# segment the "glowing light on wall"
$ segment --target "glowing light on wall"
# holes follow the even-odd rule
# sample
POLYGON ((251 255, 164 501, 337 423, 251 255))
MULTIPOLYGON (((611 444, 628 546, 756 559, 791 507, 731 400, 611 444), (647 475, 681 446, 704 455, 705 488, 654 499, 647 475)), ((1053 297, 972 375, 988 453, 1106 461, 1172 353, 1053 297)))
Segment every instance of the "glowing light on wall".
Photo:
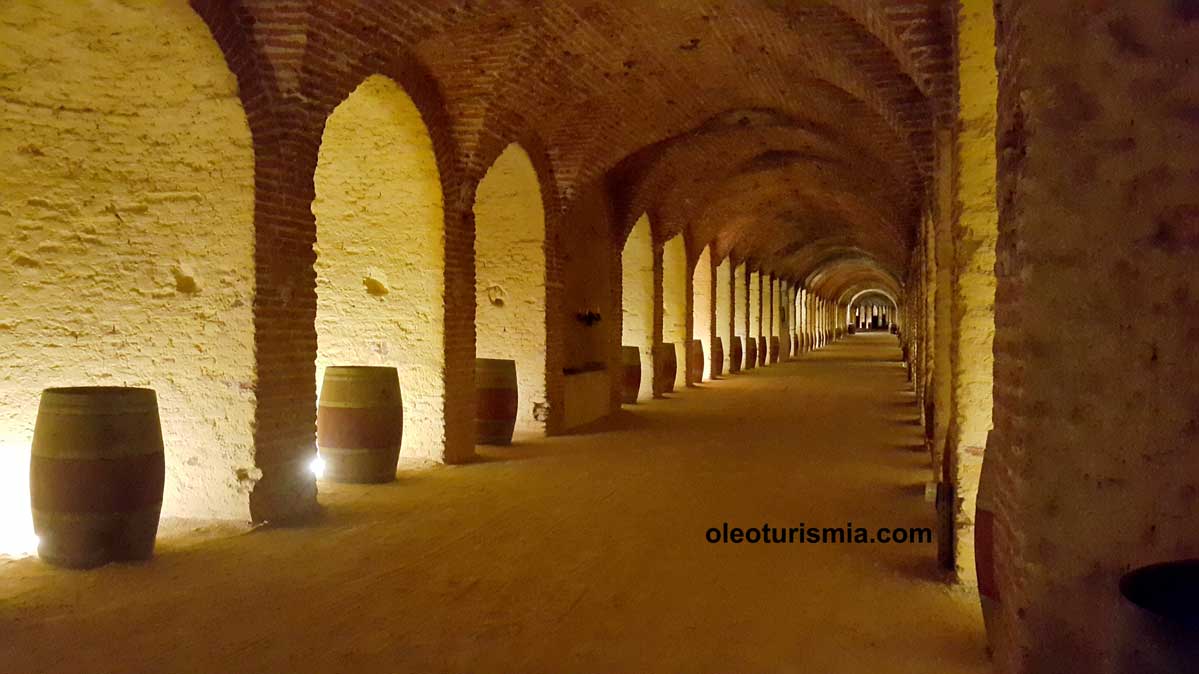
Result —
POLYGON ((309 464, 309 469, 317 480, 322 479, 326 468, 326 461, 318 455, 309 464))
POLYGON ((678 366, 676 370, 676 389, 686 385, 686 366, 687 360, 686 343, 689 338, 686 327, 687 281, 686 247, 681 233, 664 243, 662 256, 663 342, 674 344, 678 366))
POLYGON ((250 520, 249 496, 258 481, 254 440, 256 366, 253 311, 255 287, 255 160, 249 125, 238 96, 238 84, 210 30, 185 0, 123 2, 0 1, 0 71, 0 146, 6 165, 0 180, 0 231, 5 251, 0 257, 0 487, 0 518, 24 524, 25 515, 13 516, 10 503, 27 510, 26 459, 41 389, 56 386, 101 385, 144 386, 157 390, 167 466, 162 512, 169 516, 250 520))
POLYGON ((30 446, 28 441, 22 442, 5 438, 0 440, 0 556, 20 557, 36 553, 38 540, 34 533, 29 498, 29 468, 30 446))
POLYGON ((325 368, 331 365, 395 366, 399 371, 404 410, 403 456, 444 460, 444 206, 434 146, 417 105, 398 84, 380 74, 366 78, 327 118, 314 176, 315 196, 312 206, 317 228, 317 361, 316 380, 319 394, 325 368))
POLYGON ((517 427, 523 430, 537 432, 544 431, 543 411, 547 404, 545 357, 546 353, 546 289, 545 220, 538 176, 530 158, 522 147, 513 143, 497 158, 478 185, 473 209, 476 225, 475 250, 476 276, 476 356, 516 360, 519 397, 517 427))
POLYGON ((622 344, 638 347, 641 355, 641 385, 639 397, 645 399, 652 397, 652 376, 653 368, 652 353, 654 317, 654 255, 650 221, 647 215, 642 214, 627 239, 622 254, 622 307, 623 311, 622 344))
POLYGON ((700 340, 703 345, 704 355, 704 365, 703 380, 711 380, 711 367, 712 304, 713 300, 712 289, 713 284, 710 248, 704 247, 692 273, 693 303, 693 338, 700 340))

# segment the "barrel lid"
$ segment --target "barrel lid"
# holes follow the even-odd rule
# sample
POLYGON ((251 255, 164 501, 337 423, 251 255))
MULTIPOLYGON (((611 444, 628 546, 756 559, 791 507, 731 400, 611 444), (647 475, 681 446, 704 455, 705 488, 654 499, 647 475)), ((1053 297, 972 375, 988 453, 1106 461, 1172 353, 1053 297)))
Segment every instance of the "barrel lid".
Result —
POLYGON ((502 368, 515 367, 515 361, 511 359, 481 358, 476 358, 476 369, 485 368, 502 368))
POLYGON ((43 390, 40 402, 40 408, 85 414, 122 414, 157 411, 157 400, 155 390, 147 388, 112 386, 75 386, 73 387, 52 387, 43 390))

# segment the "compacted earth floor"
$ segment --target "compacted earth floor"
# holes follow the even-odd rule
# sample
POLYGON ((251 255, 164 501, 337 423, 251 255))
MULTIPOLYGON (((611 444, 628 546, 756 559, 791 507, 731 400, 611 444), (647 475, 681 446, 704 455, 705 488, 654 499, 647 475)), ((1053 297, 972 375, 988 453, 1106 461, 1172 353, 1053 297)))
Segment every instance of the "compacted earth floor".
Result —
POLYGON ((355 672, 634 672, 948 674, 989 671, 977 597, 945 583, 936 567, 934 544, 708 543, 706 531, 715 527, 933 527, 932 508, 922 497, 929 464, 894 336, 857 335, 801 358, 629 407, 594 432, 486 449, 473 465, 403 470, 394 485, 377 486, 320 485, 324 514, 307 526, 243 531, 174 527, 164 533, 152 562, 80 572, 55 570, 32 558, 0 562, 0 673, 355 672))

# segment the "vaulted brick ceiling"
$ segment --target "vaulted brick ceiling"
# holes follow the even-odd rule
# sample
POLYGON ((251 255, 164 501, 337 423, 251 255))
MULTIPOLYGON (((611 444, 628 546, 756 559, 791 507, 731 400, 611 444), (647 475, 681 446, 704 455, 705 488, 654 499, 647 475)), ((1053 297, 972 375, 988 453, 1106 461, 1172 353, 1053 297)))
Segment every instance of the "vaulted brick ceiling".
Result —
POLYGON ((897 286, 914 241, 921 200, 932 162, 933 121, 951 111, 952 72, 944 23, 948 3, 938 0, 480 0, 452 2, 425 0, 401 3, 361 3, 371 10, 339 15, 334 3, 314 3, 316 21, 323 10, 331 23, 361 23, 368 31, 373 13, 400 12, 400 20, 377 21, 409 30, 396 41, 407 43, 440 84, 469 175, 479 176, 506 141, 505 130, 530 129, 548 150, 563 205, 588 181, 607 177, 625 228, 648 210, 663 234, 690 228, 693 249, 714 242, 718 256, 731 255, 838 294, 854 284, 897 286))

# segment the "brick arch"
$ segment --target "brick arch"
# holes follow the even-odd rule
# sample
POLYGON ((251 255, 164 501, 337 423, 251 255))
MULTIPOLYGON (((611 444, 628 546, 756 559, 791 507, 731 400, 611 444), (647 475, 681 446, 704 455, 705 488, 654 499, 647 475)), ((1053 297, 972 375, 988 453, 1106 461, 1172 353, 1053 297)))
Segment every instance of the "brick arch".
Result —
POLYGON ((934 0, 827 0, 866 29, 890 52, 904 72, 933 104, 939 112, 951 105, 952 72, 942 66, 949 58, 942 3, 934 0))
POLYGON ((784 267, 786 273, 806 282, 824 266, 840 260, 859 260, 882 269, 895 278, 901 278, 899 268, 886 266, 869 250, 860 245, 852 236, 841 235, 824 238, 797 246, 786 259, 787 263, 784 267))
MULTIPOLYGON (((767 98, 738 85, 719 90, 723 95, 717 98, 714 91, 709 99, 699 98, 695 105, 688 108, 684 118, 661 128, 635 128, 606 119, 594 118, 596 106, 591 103, 581 104, 571 125, 546 135, 563 148, 561 164, 565 167, 579 165, 581 169, 564 169, 576 185, 609 170, 619 174, 624 163, 639 152, 694 132, 713 117, 732 109, 774 109, 786 113, 800 128, 833 129, 854 139, 853 145, 878 149, 887 159, 887 164, 905 167, 900 173, 907 176, 909 188, 918 191, 923 189, 922 160, 901 137, 861 101, 834 87, 818 87, 795 91, 795 98, 767 98), (580 147, 577 138, 585 138, 597 147, 580 147)), ((641 102, 624 101, 624 108, 635 108, 641 102)), ((569 191, 571 184, 564 184, 564 190, 569 191)))
POLYGON ((809 277, 807 285, 817 294, 830 299, 840 296, 850 288, 873 284, 881 286, 893 294, 900 294, 901 284, 894 276, 862 259, 842 259, 827 264, 809 277))
MULTIPOLYGON (((861 66, 848 58, 843 43, 831 43, 826 37, 791 30, 773 12, 761 12, 748 17, 744 23, 761 32, 761 40, 771 43, 772 50, 763 54, 746 54, 728 42, 745 36, 736 30, 717 47, 729 50, 739 62, 734 69, 728 59, 698 61, 703 67, 703 77, 692 77, 687 88, 688 107, 707 107, 716 101, 725 106, 729 100, 757 100, 772 106, 810 97, 810 82, 821 80, 859 102, 908 145, 913 148, 910 130, 919 132, 914 142, 925 161, 929 158, 926 104, 921 93, 893 65, 872 62, 871 67, 890 74, 887 87, 881 88, 863 74, 861 66), (738 74, 746 69, 745 63, 752 64, 768 83, 750 83, 738 74), (697 90, 694 81, 719 81, 721 86, 697 90), (911 111, 913 129, 900 119, 899 110, 911 111)), ((571 158, 566 164, 583 167, 605 166, 614 162, 609 157, 620 157, 659 138, 684 131, 691 123, 684 112, 669 104, 670 96, 637 100, 637 91, 625 92, 624 79, 605 71, 607 86, 591 88, 585 97, 572 101, 554 92, 551 104, 534 106, 555 111, 537 122, 551 129, 545 136, 559 140, 571 158), (637 118, 654 120, 652 128, 623 119, 619 111, 640 108, 637 118), (590 130, 595 141, 584 147, 577 140, 581 129, 590 130), (611 147, 613 138, 632 138, 624 147, 611 147)), ((633 65, 658 72, 662 50, 642 52, 646 62, 633 65)), ((667 91, 676 82, 660 83, 667 91)), ((586 172, 576 182, 587 179, 586 172)), ((684 72, 675 78, 687 78, 684 72)))
POLYGON ((474 225, 471 209, 475 184, 466 179, 449 109, 439 82, 417 56, 397 42, 384 41, 373 50, 362 54, 353 62, 338 61, 336 70, 317 52, 306 52, 305 58, 311 62, 298 84, 305 103, 302 129, 296 130, 296 144, 305 151, 295 165, 306 167, 307 189, 312 189, 311 179, 325 121, 330 113, 363 81, 373 75, 382 75, 394 81, 412 101, 419 112, 432 143, 440 178, 444 204, 445 314, 444 398, 445 436, 442 460, 451 464, 473 459, 474 369, 474 225))
POLYGON ((783 120, 777 124, 744 126, 734 123, 704 129, 672 140, 663 146, 652 149, 623 168, 625 187, 618 196, 626 213, 652 207, 661 209, 667 231, 679 231, 693 221, 707 195, 736 173, 750 167, 783 162, 789 159, 808 159, 847 166, 849 174, 871 174, 879 177, 870 184, 874 191, 886 190, 885 201, 914 210, 918 203, 901 176, 910 175, 911 169, 890 163, 868 146, 829 129, 808 129, 783 120))
POLYGON ((689 216, 694 232, 705 242, 721 234, 733 237, 745 254, 771 260, 789 244, 845 232, 852 233, 865 245, 869 245, 900 262, 906 259, 907 246, 915 233, 905 230, 897 214, 886 211, 889 205, 878 196, 865 194, 871 186, 853 173, 823 162, 798 161, 762 170, 748 170, 733 174, 702 196, 693 197, 696 207, 689 216))
POLYGON ((314 235, 315 227, 309 208, 311 199, 289 168, 295 155, 286 133, 291 121, 283 106, 275 71, 252 36, 253 16, 241 1, 191 0, 191 6, 210 29, 238 83, 240 96, 253 139, 255 167, 255 259, 254 338, 257 368, 254 438, 256 468, 263 472, 250 496, 251 517, 256 521, 301 518, 315 508, 315 487, 305 469, 315 430, 315 414, 293 415, 300 405, 315 410, 314 363, 315 334, 312 328, 316 305, 302 301, 294 308, 292 300, 296 287, 314 281, 310 263, 312 247, 302 232, 306 229, 314 235))
MULTIPOLYGON (((867 167, 846 157, 856 157, 855 152, 828 152, 837 146, 806 132, 788 127, 783 130, 745 131, 724 130, 677 139, 669 149, 655 151, 668 161, 644 160, 621 168, 620 174, 610 178, 617 203, 617 229, 624 234, 632 226, 633 214, 649 209, 665 236, 689 227, 695 249, 716 241, 719 255, 727 254, 730 244, 724 221, 715 225, 715 232, 694 224, 704 222, 705 210, 721 210, 723 194, 740 202, 722 207, 743 213, 758 212, 757 206, 746 206, 745 199, 758 197, 758 204, 773 207, 783 198, 794 209, 825 212, 817 191, 788 179, 787 171, 802 173, 804 165, 824 161, 845 183, 840 187, 818 174, 814 178, 842 195, 842 202, 861 212, 874 211, 873 222, 883 218, 895 232, 884 237, 908 242, 914 235, 907 211, 916 205, 904 203, 905 188, 861 179, 867 167), (762 188, 748 193, 734 186, 748 175, 774 191, 768 195, 762 188), (824 142, 819 150, 833 156, 824 158, 810 153, 814 142, 824 142), (792 134, 786 145, 771 137, 779 133, 792 134), (858 194, 874 193, 873 198, 863 198, 844 187, 857 185, 858 194), (796 204, 795 189, 810 196, 796 204), (668 162, 671 156, 683 158, 675 164, 668 162)), ((784 233, 779 247, 793 239, 784 228, 765 235, 784 233)), ((741 254, 770 254, 762 249, 752 249, 741 254)), ((832 222, 844 222, 844 218, 833 217, 832 222)))
POLYGON ((413 102, 419 111, 433 144, 448 210, 448 203, 469 199, 475 185, 466 179, 466 172, 459 162, 460 156, 452 128, 452 121, 440 86, 430 70, 413 54, 398 44, 392 44, 383 49, 363 56, 357 61, 347 65, 339 72, 321 71, 319 75, 314 73, 301 83, 301 91, 307 103, 306 116, 316 121, 317 147, 326 120, 333 109, 348 97, 364 80, 373 75, 382 75, 394 81, 413 102))

